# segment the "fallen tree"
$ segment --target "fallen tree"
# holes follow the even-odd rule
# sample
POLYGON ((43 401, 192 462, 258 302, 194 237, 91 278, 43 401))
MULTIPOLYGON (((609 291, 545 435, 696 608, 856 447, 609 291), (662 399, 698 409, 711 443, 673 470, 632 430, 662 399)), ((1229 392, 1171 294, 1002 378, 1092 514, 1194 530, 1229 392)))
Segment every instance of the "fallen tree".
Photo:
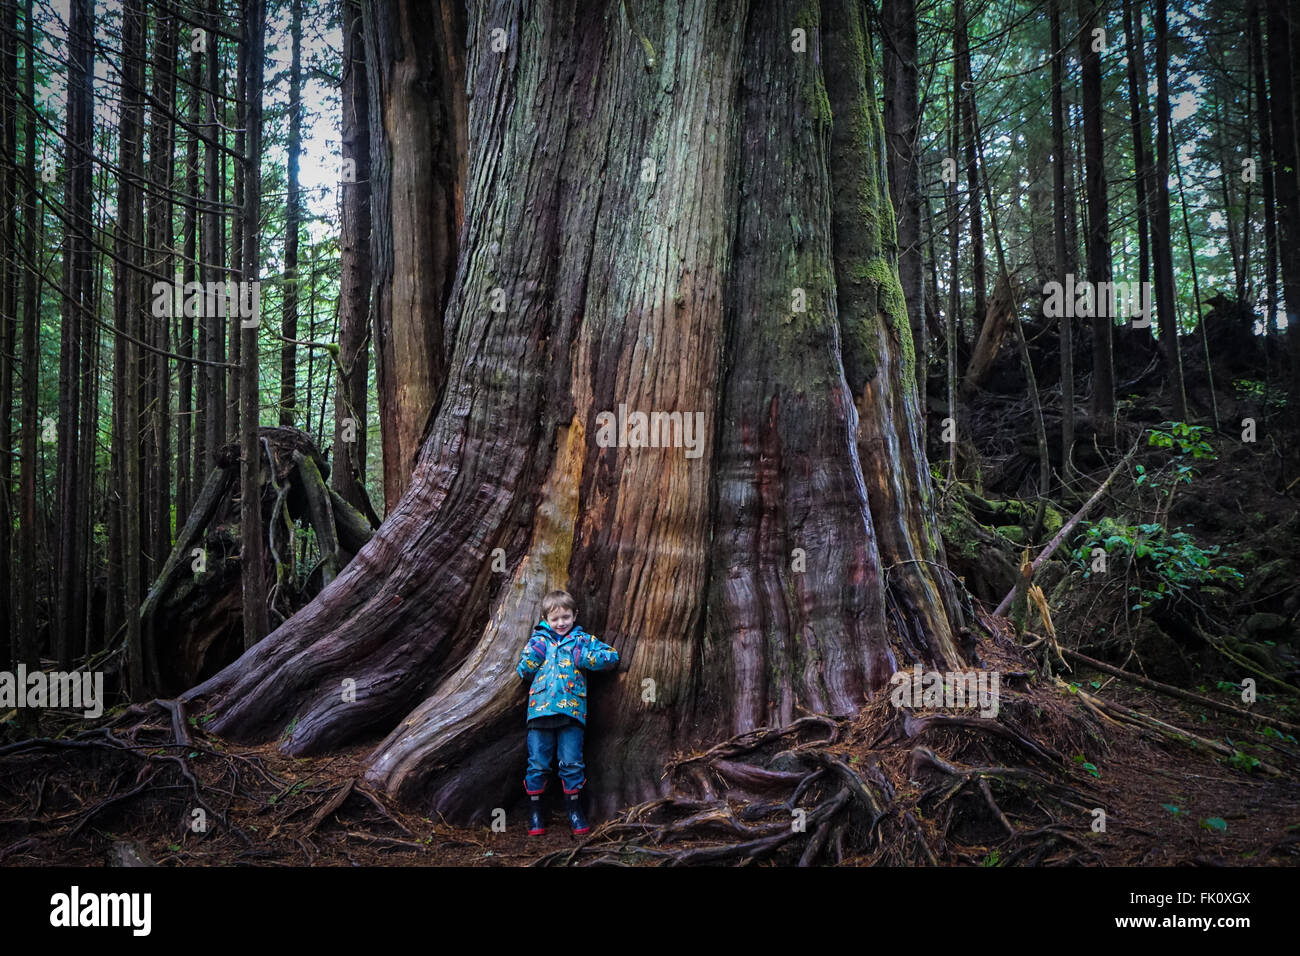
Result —
MULTIPOLYGON (((223 445, 171 552, 141 606, 141 623, 147 655, 146 671, 155 673, 154 685, 163 694, 173 694, 216 672, 242 653, 241 568, 239 557, 238 444, 223 445)), ((374 533, 364 516, 326 485, 329 465, 307 435, 291 427, 260 428, 260 443, 264 456, 261 490, 269 567, 276 576, 268 582, 272 619, 284 620, 331 582, 374 533), (314 532, 318 560, 305 574, 299 571, 295 527, 300 522, 314 532)))

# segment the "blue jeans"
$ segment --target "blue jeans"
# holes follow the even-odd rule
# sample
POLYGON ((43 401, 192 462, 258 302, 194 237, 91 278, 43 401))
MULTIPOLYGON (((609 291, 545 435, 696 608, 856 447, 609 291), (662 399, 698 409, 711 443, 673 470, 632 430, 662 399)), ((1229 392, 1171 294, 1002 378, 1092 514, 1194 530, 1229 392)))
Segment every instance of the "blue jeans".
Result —
POLYGON ((525 789, 530 794, 536 794, 544 791, 553 758, 558 754, 559 776, 565 793, 577 793, 585 782, 585 770, 582 749, 585 726, 576 721, 571 721, 568 725, 557 728, 529 728, 527 736, 528 764, 525 779, 525 789))

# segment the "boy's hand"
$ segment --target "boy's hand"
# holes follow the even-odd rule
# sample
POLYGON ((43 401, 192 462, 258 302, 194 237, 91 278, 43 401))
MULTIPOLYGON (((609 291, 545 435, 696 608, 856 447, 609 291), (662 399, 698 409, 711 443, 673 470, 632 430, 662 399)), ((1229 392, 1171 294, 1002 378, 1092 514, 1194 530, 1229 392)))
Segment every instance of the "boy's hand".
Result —
POLYGON ((616 649, 604 643, 592 635, 588 634, 580 638, 574 650, 574 661, 576 666, 595 671, 612 669, 619 663, 619 655, 616 649))

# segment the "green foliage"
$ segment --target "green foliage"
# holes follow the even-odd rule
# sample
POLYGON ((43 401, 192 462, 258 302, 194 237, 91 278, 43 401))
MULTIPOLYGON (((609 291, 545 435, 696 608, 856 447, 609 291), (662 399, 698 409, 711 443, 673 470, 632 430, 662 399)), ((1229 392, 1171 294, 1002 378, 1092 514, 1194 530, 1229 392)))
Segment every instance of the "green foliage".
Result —
POLYGON ((1100 778, 1100 773, 1097 767, 1093 763, 1089 762, 1083 754, 1079 754, 1074 756, 1074 761, 1082 765, 1082 768, 1091 774, 1095 777, 1100 778))
POLYGON ((1217 456, 1207 439, 1210 429, 1206 426, 1189 425, 1182 422, 1167 421, 1162 423, 1164 429, 1148 429, 1148 446, 1153 447, 1175 448, 1178 456, 1190 456, 1196 459, 1217 460, 1217 456))
POLYGON ((1108 517, 1090 525, 1071 556, 1086 578, 1091 576, 1091 555, 1094 548, 1101 547, 1110 558, 1123 560, 1138 573, 1136 583, 1130 585, 1128 590, 1136 595, 1132 610, 1144 609, 1170 596, 1204 584, 1228 581, 1240 584, 1244 577, 1237 569, 1224 565, 1213 565, 1210 559, 1218 554, 1219 546, 1201 548, 1190 534, 1180 528, 1171 530, 1153 522, 1127 526, 1108 517))
POLYGON ((1260 380, 1245 378, 1240 378, 1233 381, 1232 385, 1239 398, 1254 400, 1268 407, 1279 408, 1286 407, 1286 394, 1283 389, 1260 380))
POLYGON ((1228 765, 1234 768, 1248 772, 1252 772, 1258 769, 1261 763, 1259 759, 1251 755, 1245 753, 1239 750, 1234 750, 1232 756, 1226 760, 1228 765))

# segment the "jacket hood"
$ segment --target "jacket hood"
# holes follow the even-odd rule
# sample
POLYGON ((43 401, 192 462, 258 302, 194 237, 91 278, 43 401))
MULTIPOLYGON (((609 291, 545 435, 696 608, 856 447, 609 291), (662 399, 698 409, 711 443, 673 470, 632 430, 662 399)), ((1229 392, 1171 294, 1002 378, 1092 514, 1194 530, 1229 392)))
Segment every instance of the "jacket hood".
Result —
POLYGON ((556 640, 561 641, 586 633, 576 622, 565 635, 561 635, 557 632, 543 619, 534 626, 534 634, 539 632, 544 635, 548 635, 556 640))

